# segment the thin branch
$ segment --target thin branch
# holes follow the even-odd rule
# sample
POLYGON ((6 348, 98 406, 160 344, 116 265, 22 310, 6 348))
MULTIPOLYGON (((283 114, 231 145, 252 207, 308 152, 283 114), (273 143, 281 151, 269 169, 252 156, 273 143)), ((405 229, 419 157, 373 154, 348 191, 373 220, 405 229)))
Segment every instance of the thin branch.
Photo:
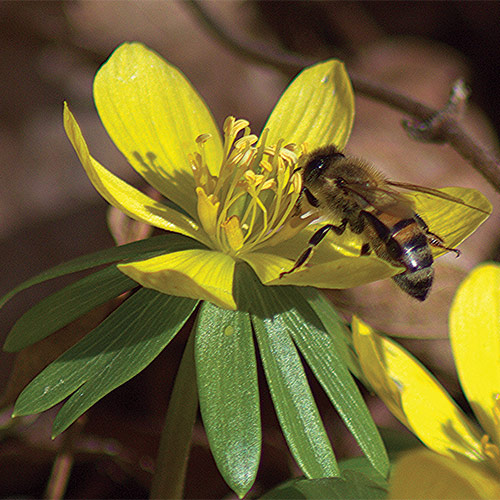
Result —
MULTIPOLYGON (((490 152, 481 146, 467 133, 453 116, 447 116, 443 119, 443 112, 430 107, 394 90, 373 82, 355 73, 349 71, 349 75, 353 84, 354 90, 360 94, 383 103, 421 122, 411 124, 417 128, 422 124, 427 127, 430 137, 439 137, 441 142, 447 143, 479 172, 500 193, 500 161, 490 152), (432 131, 433 119, 440 116, 438 130, 432 131)), ((288 73, 297 71, 318 61, 308 57, 286 51, 282 48, 271 48, 267 45, 251 41, 242 37, 240 33, 222 24, 211 15, 202 2, 191 0, 188 4, 197 16, 214 36, 233 51, 255 62, 272 66, 288 73)))
POLYGON ((216 38, 233 51, 257 63, 271 66, 288 73, 295 73, 297 70, 315 63, 317 61, 309 57, 287 52, 281 48, 275 49, 270 49, 268 45, 245 39, 240 36, 238 32, 230 27, 222 24, 212 16, 202 1, 190 0, 185 4, 190 6, 195 14, 205 25, 208 31, 216 38))

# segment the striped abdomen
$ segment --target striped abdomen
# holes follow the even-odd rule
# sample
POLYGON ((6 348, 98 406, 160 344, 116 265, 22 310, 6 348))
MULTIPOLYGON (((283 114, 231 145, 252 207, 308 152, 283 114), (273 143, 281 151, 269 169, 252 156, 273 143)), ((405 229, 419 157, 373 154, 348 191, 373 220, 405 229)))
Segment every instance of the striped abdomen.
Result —
POLYGON ((379 244, 374 245, 375 252, 378 256, 395 264, 403 265, 407 270, 393 278, 396 284, 404 291, 413 297, 421 301, 425 300, 431 288, 434 274, 432 253, 427 238, 428 229, 425 223, 419 216, 398 220, 394 216, 382 213, 376 216, 371 213, 365 212, 367 220, 379 239, 379 244))

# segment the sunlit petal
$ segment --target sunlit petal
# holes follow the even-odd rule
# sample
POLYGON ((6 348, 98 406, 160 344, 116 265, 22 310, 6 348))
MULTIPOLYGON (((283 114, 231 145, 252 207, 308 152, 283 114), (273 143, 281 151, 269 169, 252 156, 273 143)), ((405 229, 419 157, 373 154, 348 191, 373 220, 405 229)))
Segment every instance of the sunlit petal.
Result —
POLYGON ((77 123, 66 103, 64 109, 64 122, 65 130, 90 180, 99 193, 112 205, 132 218, 146 223, 156 227, 186 235, 196 239, 206 244, 208 240, 205 234, 194 221, 180 213, 154 200, 128 184, 107 170, 89 154, 88 148, 77 123))
POLYGON ((180 71, 140 43, 125 43, 116 49, 97 74, 94 81, 94 98, 101 120, 113 141, 135 169, 145 178, 148 183, 192 215, 196 213, 195 188, 188 154, 199 151, 195 140, 200 134, 210 134, 211 138, 202 145, 207 163, 213 174, 217 172, 222 158, 222 147, 220 135, 210 112, 196 91, 180 71))
MULTIPOLYGON (((395 268, 384 261, 370 257, 349 257, 336 254, 333 260, 299 269, 276 280, 265 284, 279 284, 286 285, 291 284, 301 286, 314 286, 319 288, 338 289, 350 288, 393 276, 395 268)), ((281 271, 288 271, 291 267, 289 260, 287 267, 281 271)))
POLYGON ((424 367, 401 347, 390 339, 377 334, 368 326, 355 317, 352 324, 354 345, 364 374, 373 389, 395 415, 427 446, 437 452, 452 457, 458 452, 472 460, 481 460, 481 445, 479 433, 442 387, 424 367))
POLYGON ((268 144, 272 144, 283 138, 288 143, 300 144, 306 142, 311 150, 324 145, 333 144, 339 148, 343 149, 350 134, 354 117, 354 97, 350 80, 343 64, 336 60, 331 60, 306 68, 293 81, 282 96, 270 116, 265 126, 269 129, 268 144))
POLYGON ((424 449, 419 449, 404 454, 396 463, 391 476, 389 492, 389 499, 393 500, 400 499, 439 499, 443 500, 448 499, 489 499, 500 498, 500 483, 479 464, 459 458, 451 459, 424 449))
MULTIPOLYGON (((278 255, 259 252, 253 252, 251 253, 242 255, 241 259, 245 261, 253 268, 259 279, 264 284, 268 284, 279 277, 280 274, 290 261, 278 255)), ((279 282, 273 284, 279 285, 284 284, 279 282)))
POLYGON ((500 386, 500 266, 492 263, 477 267, 459 287, 450 312, 450 338, 460 382, 472 408, 483 427, 496 443, 500 443, 500 434, 499 423, 496 419, 500 386))
MULTIPOLYGON (((455 247, 475 231, 488 217, 492 209, 491 204, 485 196, 475 189, 456 187, 448 187, 437 190, 453 196, 478 209, 474 209, 464 205, 421 193, 412 193, 415 203, 415 209, 429 227, 431 231, 444 240, 447 246, 455 247)), ((440 249, 435 249, 434 255, 440 255, 446 252, 440 249)))
POLYGON ((192 298, 196 299, 207 300, 226 309, 235 309, 236 305, 232 293, 235 261, 230 256, 216 251, 192 249, 167 254, 145 260, 117 265, 121 271, 135 281, 147 288, 151 288, 167 294, 192 298))

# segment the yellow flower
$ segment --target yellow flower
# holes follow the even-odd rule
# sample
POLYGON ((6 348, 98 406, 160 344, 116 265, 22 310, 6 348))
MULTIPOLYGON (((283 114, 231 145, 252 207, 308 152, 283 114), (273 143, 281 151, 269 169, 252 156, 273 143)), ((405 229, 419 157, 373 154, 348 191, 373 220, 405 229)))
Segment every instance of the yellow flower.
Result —
POLYGON ((376 334, 370 327, 357 319, 353 322, 353 339, 364 377, 394 415, 428 447, 443 456, 415 453, 405 456, 396 468, 391 498, 443 498, 437 489, 430 497, 424 492, 430 492, 429 485, 446 484, 451 498, 500 498, 500 283, 500 265, 486 264, 475 269, 459 287, 450 312, 450 339, 459 379, 465 395, 482 429, 467 417, 442 387, 420 363, 392 340, 376 334), (466 481, 469 489, 461 489, 466 481))
MULTIPOLYGON (((170 203, 157 202, 115 176, 91 156, 80 129, 66 104, 64 112, 65 129, 91 181, 102 196, 112 205, 131 217, 161 229, 185 235, 205 245, 181 251, 166 251, 163 255, 117 265, 122 272, 140 284, 167 294, 207 300, 227 309, 237 309, 233 294, 236 263, 242 260, 250 265, 264 284, 346 288, 387 277, 402 271, 373 256, 360 257, 360 241, 348 232, 340 238, 326 238, 307 267, 280 278, 280 273, 290 269, 319 223, 308 225, 315 216, 301 219, 294 208, 301 191, 300 174, 294 170, 301 155, 331 143, 344 149, 351 130, 354 114, 354 101, 351 85, 343 64, 333 59, 310 67, 299 74, 282 96, 270 116, 260 137, 252 134, 247 121, 230 117, 225 120, 221 136, 206 105, 179 70, 140 43, 126 43, 117 48, 97 74, 94 83, 94 99, 100 117, 111 138, 135 170, 170 203)), ((434 222, 441 237, 451 236, 448 244, 455 245, 471 233, 484 218, 484 214, 470 214, 466 207, 436 210, 435 203, 428 218, 425 206, 420 213, 434 230, 434 222)), ((483 202, 480 193, 463 189, 451 193, 463 197, 470 203, 483 202)))

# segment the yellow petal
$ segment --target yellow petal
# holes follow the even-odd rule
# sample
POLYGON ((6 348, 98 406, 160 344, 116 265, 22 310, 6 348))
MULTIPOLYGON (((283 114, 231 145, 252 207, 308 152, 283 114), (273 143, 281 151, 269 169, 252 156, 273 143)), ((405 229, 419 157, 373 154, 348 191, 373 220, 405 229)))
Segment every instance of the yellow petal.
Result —
POLYGON ((317 217, 313 216, 309 216, 301 219, 295 218, 290 219, 284 224, 280 228, 276 233, 259 245, 258 244, 257 249, 273 249, 272 253, 277 253, 292 258, 299 255, 301 251, 305 248, 312 233, 307 232, 307 226, 317 217), (305 239, 300 236, 307 235, 305 239), (279 246, 280 250, 276 251, 279 246))
MULTIPOLYGON (((312 258, 308 261, 307 266, 284 276, 279 282, 272 283, 273 285, 288 284, 294 284, 300 286, 312 286, 331 289, 352 287, 389 277, 403 270, 402 268, 397 268, 379 259, 373 255, 360 257, 360 251, 362 242, 359 236, 346 231, 342 236, 330 235, 315 247, 312 258)), ((294 263, 308 247, 308 242, 311 237, 325 222, 312 224, 286 241, 282 241, 272 246, 262 246, 259 250, 265 253, 288 258, 288 262, 282 260, 283 268, 275 275, 269 273, 269 280, 278 278, 279 274, 292 268, 294 263)), ((271 243, 271 239, 265 243, 271 243)))
POLYGON ((344 66, 340 61, 330 60, 305 69, 295 78, 279 100, 267 122, 264 128, 269 128, 268 144, 276 144, 279 139, 284 139, 286 143, 293 143, 300 144, 306 141, 311 150, 324 145, 333 144, 343 150, 350 134, 354 117, 354 98, 351 83, 344 66))
POLYGON ((77 122, 65 102, 64 109, 64 124, 65 130, 89 178, 96 189, 106 201, 135 220, 141 221, 156 227, 186 235, 206 244, 208 240, 203 231, 189 218, 149 197, 131 186, 107 170, 89 154, 88 148, 77 122))
MULTIPOLYGON (((460 199, 465 203, 477 207, 478 210, 457 203, 421 193, 412 192, 411 196, 415 201, 415 210, 427 224, 432 232, 436 234, 445 241, 446 245, 454 248, 476 230, 488 217, 492 209, 491 204, 485 196, 475 189, 456 187, 448 187, 437 190, 460 199)), ((434 256, 441 255, 446 251, 435 249, 434 256)))
POLYGON ((208 166, 212 173, 216 173, 220 166, 222 155, 221 139, 213 118, 204 102, 182 73, 151 50, 139 43, 125 43, 117 48, 98 72, 94 81, 94 99, 101 119, 111 138, 133 167, 154 187, 168 198, 183 208, 194 217, 196 213, 196 201, 194 181, 187 154, 198 151, 195 139, 202 134, 210 134, 212 138, 203 144, 208 166))
POLYGON ((480 436, 476 429, 433 376, 414 358, 396 343, 388 338, 377 335, 369 326, 354 317, 352 325, 354 346, 358 354, 362 371, 373 389, 398 419, 404 424, 428 447, 439 453, 452 457, 457 453, 461 454, 472 460, 481 460, 480 436))
MULTIPOLYGON (((328 262, 304 267, 284 276, 279 280, 269 283, 275 285, 287 285, 291 284, 301 286, 313 286, 318 288, 337 289, 341 289, 350 288, 390 277, 395 273, 395 268, 386 262, 376 258, 363 256, 361 257, 348 257, 336 254, 336 258, 328 262)), ((293 265, 288 260, 288 264, 282 271, 288 271, 293 265)))
MULTIPOLYGON (((263 252, 252 252, 252 253, 240 255, 240 258, 249 264, 253 269, 262 283, 268 285, 270 282, 275 281, 279 278, 280 273, 290 265, 290 261, 282 256, 263 252)), ((286 284, 278 281, 272 284, 276 285, 286 284)))
POLYGON ((459 287, 450 311, 450 339, 460 381, 469 402, 482 426, 497 444, 500 443, 500 435, 498 424, 494 420, 494 410, 498 404, 496 400, 500 392, 500 266, 492 263, 480 266, 473 271, 459 287))
POLYGON ((207 300, 225 309, 235 309, 236 305, 232 293, 235 261, 229 256, 220 252, 205 250, 192 249, 167 254, 145 260, 118 265, 119 270, 146 288, 151 288, 166 294, 196 299, 207 300))
POLYGON ((263 284, 274 286, 290 285, 303 286, 312 286, 317 288, 336 289, 350 288, 391 276, 393 272, 393 268, 381 260, 364 257, 357 258, 339 257, 331 262, 298 270, 280 277, 283 272, 290 270, 293 266, 294 262, 276 253, 266 252, 254 252, 238 256, 251 266, 263 284))
POLYGON ((389 488, 389 499, 393 500, 400 499, 410 499, 419 500, 438 499, 442 500, 455 499, 491 499, 500 498, 500 483, 479 464, 459 458, 453 459, 436 454, 424 449, 419 449, 404 454, 396 463, 392 473, 389 488))

